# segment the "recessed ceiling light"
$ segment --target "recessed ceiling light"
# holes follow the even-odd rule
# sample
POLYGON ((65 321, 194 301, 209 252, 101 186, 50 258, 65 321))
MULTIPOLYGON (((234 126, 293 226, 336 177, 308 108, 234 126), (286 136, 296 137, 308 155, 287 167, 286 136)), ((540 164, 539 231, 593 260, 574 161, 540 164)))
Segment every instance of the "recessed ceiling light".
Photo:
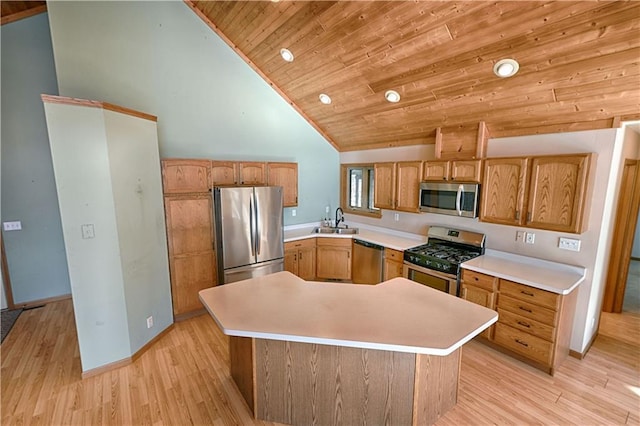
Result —
POLYGON ((388 102, 395 103, 399 102, 400 98, 400 94, 396 91, 392 90, 389 90, 385 92, 385 97, 388 102))
POLYGON ((323 93, 319 95, 319 99, 321 103, 326 104, 326 105, 331 104, 332 101, 329 95, 323 93))
POLYGON ((514 75, 518 72, 519 68, 518 62, 513 59, 502 59, 495 64, 493 69, 496 76, 503 78, 510 77, 514 75))
POLYGON ((284 60, 288 62, 292 62, 294 60, 294 56, 292 53, 292 52, 285 48, 283 48, 280 50, 280 54, 284 60))

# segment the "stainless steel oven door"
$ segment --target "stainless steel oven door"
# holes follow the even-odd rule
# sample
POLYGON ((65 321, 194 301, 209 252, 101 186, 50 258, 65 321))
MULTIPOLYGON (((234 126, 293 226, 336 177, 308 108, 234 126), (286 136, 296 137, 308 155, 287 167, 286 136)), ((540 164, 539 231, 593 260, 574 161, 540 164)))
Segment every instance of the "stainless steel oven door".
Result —
POLYGON ((450 294, 458 297, 458 281, 456 276, 447 274, 437 271, 419 266, 408 262, 404 262, 403 271, 403 276, 408 279, 450 294))

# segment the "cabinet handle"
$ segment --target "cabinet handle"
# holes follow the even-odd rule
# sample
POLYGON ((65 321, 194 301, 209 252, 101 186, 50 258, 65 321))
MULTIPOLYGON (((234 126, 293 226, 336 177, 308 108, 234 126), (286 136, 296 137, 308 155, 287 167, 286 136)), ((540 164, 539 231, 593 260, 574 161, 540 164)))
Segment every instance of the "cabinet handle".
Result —
POLYGON ((519 309, 525 311, 529 313, 533 313, 532 312, 530 309, 520 306, 519 305, 519 309))
POLYGON ((447 180, 447 178, 445 177, 443 177, 443 180, 447 180))
POLYGON ((299 260, 302 260, 303 258, 303 254, 301 253, 299 253, 299 260))
POLYGON ((518 320, 517 323, 518 324, 525 327, 529 328, 532 326, 529 324, 518 320))
POLYGON ((516 209, 515 216, 515 220, 520 220, 520 212, 517 210, 516 209))
POLYGON ((474 277, 474 278, 475 281, 479 281, 479 278, 478 277, 474 277))
POLYGON ((523 290, 521 290, 521 293, 525 295, 533 297, 534 295, 533 293, 523 290))
POLYGON ((297 254, 295 254, 294 257, 294 261, 297 261, 297 254))
POLYGON ((515 342, 523 346, 528 347, 530 346, 525 342, 522 341, 518 339, 515 339, 515 342))

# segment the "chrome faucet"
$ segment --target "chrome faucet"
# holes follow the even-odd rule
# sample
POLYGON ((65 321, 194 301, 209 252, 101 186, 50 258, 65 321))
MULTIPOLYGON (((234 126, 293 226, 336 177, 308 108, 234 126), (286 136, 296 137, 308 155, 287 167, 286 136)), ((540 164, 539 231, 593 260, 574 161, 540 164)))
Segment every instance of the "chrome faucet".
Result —
POLYGON ((340 222, 342 222, 344 223, 343 211, 340 206, 336 209, 335 218, 335 227, 338 228, 340 222), (339 217, 338 214, 338 213, 340 213, 339 217))

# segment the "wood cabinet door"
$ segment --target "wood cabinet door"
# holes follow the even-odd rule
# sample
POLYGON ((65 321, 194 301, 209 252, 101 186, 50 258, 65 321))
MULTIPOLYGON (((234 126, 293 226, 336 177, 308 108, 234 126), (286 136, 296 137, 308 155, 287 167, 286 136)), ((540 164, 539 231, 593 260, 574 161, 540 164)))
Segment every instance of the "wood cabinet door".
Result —
POLYGON ((297 255, 298 276, 305 280, 314 280, 316 276, 316 247, 308 247, 306 248, 302 248, 298 250, 297 255))
POLYGON ((262 162, 238 162, 239 174, 239 181, 240 185, 266 185, 266 163, 262 162))
POLYGON ((171 279, 174 315, 178 315, 203 308, 198 297, 198 291, 216 285, 217 281, 215 253, 213 247, 212 206, 212 201, 209 193, 200 195, 165 196, 165 208, 171 279))
POLYGON ((212 187, 217 186, 225 186, 236 185, 238 182, 238 176, 237 163, 230 161, 212 161, 211 166, 211 173, 212 187))
POLYGON ((462 161, 456 160, 451 162, 451 180, 459 182, 474 182, 481 183, 482 161, 480 160, 476 160, 462 161))
POLYGON ((396 167, 396 163, 375 163, 374 166, 375 185, 374 194, 374 206, 383 209, 395 209, 396 167))
POLYGON ((285 243, 284 258, 284 270, 292 273, 298 275, 297 251, 297 249, 288 249, 285 243))
POLYGON ((521 225, 524 220, 524 202, 526 183, 528 158, 496 158, 485 160, 483 185, 481 195, 480 221, 512 225, 521 225))
POLYGON ((448 180, 450 173, 450 167, 451 163, 448 161, 424 161, 422 180, 427 181, 444 181, 448 180))
POLYGON ((349 280, 351 279, 351 248, 317 246, 317 254, 316 273, 318 278, 349 280))
POLYGON ((419 193, 420 181, 422 174, 422 161, 414 162, 398 162, 396 166, 396 210, 411 212, 419 212, 419 193))
MULTIPOLYGON (((495 310, 495 293, 482 288, 467 284, 463 284, 461 294, 462 298, 476 304, 495 310)), ((490 340, 493 338, 494 327, 493 325, 481 333, 481 335, 490 340)))
POLYGON ((267 163, 267 181, 269 186, 281 186, 283 189, 283 207, 293 207, 298 205, 298 163, 267 163))
POLYGON ((529 189, 526 226, 563 232, 581 232, 583 228, 583 212, 585 204, 587 177, 590 155, 583 155, 536 157, 532 159, 531 170, 531 181, 529 189))
POLYGON ((210 180, 209 176, 211 164, 210 160, 167 159, 161 161, 162 168, 163 190, 165 194, 195 193, 200 192, 208 192, 210 187, 210 180))
POLYGON ((385 258, 384 261, 383 278, 383 282, 394 278, 403 276, 403 263, 390 259, 385 258))

